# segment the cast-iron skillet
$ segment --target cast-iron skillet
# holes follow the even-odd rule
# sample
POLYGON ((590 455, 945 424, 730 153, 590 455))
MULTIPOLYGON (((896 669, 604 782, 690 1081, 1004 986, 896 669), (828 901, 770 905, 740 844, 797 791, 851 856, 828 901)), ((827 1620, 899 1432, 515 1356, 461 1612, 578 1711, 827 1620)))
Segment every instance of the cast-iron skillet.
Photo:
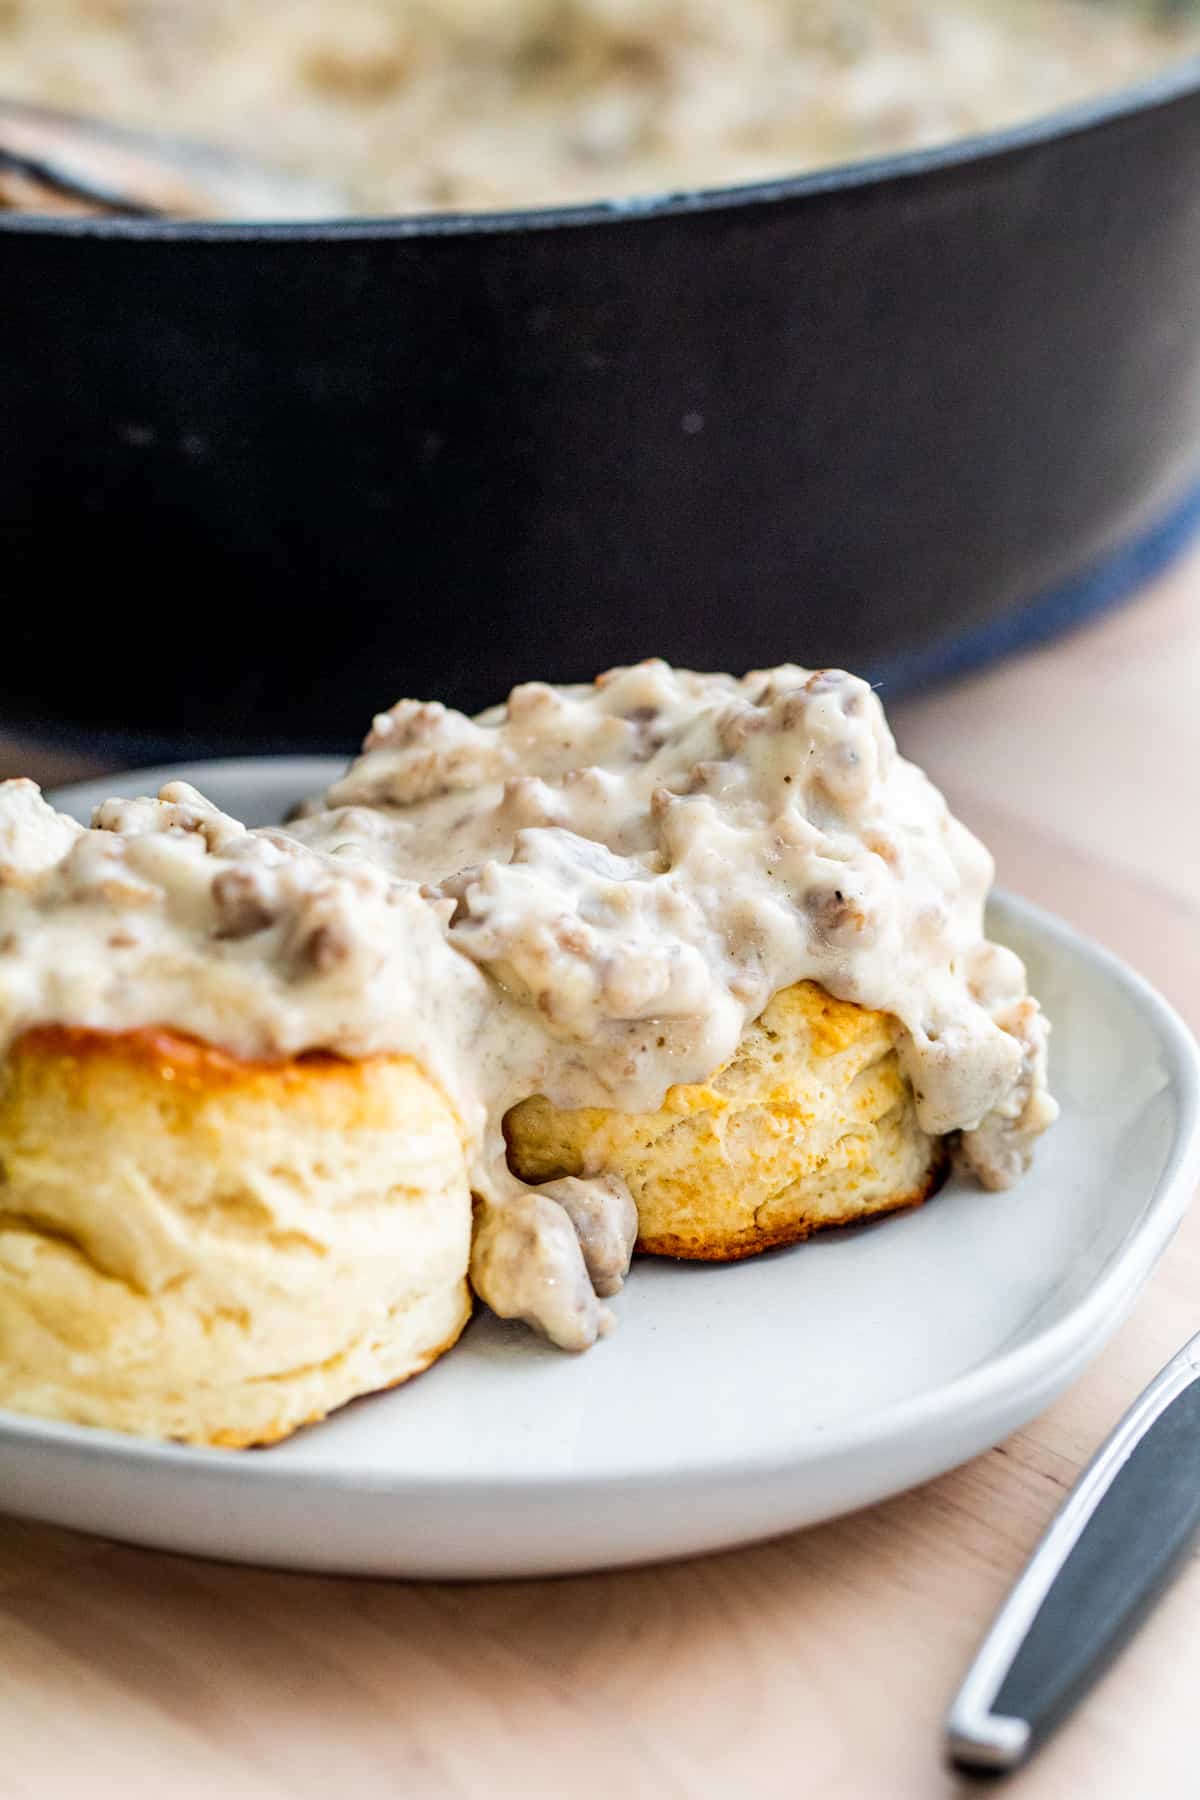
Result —
POLYGON ((0 723, 130 752, 342 744, 402 691, 480 706, 523 677, 574 678, 653 652, 702 668, 835 661, 898 680, 927 675, 1066 617, 1166 551, 1194 523, 1200 454, 1200 63, 1115 99, 1002 135, 762 186, 571 210, 262 226, 0 217, 0 457, 4 608, 0 634, 0 723))

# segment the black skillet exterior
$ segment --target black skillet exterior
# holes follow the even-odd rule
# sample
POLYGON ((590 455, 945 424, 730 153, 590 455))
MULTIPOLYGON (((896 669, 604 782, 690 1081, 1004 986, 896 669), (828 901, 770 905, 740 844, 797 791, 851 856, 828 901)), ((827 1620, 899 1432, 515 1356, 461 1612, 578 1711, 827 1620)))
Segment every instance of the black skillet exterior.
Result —
POLYGON ((140 733, 154 750, 349 744, 372 709, 405 692, 477 707, 527 677, 575 678, 653 652, 701 667, 743 667, 784 659, 868 666, 990 619, 1088 563, 1171 504, 1194 476, 1200 443, 1200 76, 1131 109, 972 152, 617 217, 367 223, 308 229, 66 226, 12 219, 0 232, 0 530, 3 540, 0 718, 57 737, 140 733))

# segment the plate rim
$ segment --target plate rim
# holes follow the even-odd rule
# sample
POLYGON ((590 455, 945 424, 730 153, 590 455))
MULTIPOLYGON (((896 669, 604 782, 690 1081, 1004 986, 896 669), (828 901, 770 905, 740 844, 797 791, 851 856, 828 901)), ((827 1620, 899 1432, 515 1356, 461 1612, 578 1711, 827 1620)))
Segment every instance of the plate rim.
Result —
MULTIPOLYGON (((237 1478, 268 1489, 283 1484, 298 1493, 347 1493, 420 1499, 449 1495, 466 1498, 485 1489, 499 1500, 535 1493, 540 1497, 580 1495, 618 1486, 625 1490, 676 1489, 792 1473, 919 1437, 929 1427, 996 1409, 1010 1396, 1041 1389, 1064 1367, 1088 1356, 1110 1320, 1116 1328, 1177 1230, 1200 1179, 1200 1043, 1176 1010, 1148 980, 1108 949, 1047 909, 998 887, 991 896, 999 911, 1052 945, 1078 955, 1131 997, 1159 1042, 1178 1116, 1167 1160, 1136 1225, 1096 1279, 1074 1305, 1033 1336, 922 1392, 808 1434, 804 1440, 743 1456, 734 1468, 726 1457, 693 1456, 666 1469, 626 1469, 618 1465, 581 1474, 478 1471, 450 1477, 340 1465, 308 1466, 227 1450, 175 1444, 0 1409, 0 1452, 15 1448, 69 1452, 74 1458, 169 1476, 187 1472, 201 1482, 237 1478)), ((338 758, 267 756, 195 761, 131 770, 57 789, 48 797, 66 805, 110 781, 187 780, 199 772, 234 774, 256 766, 282 771, 297 764, 340 763, 338 758)))

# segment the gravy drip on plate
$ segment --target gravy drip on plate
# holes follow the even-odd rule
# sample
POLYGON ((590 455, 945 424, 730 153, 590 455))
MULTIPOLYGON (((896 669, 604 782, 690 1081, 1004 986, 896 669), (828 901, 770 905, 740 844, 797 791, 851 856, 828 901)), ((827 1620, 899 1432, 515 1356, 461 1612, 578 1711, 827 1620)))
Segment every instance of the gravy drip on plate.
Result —
POLYGON ((49 1021, 117 1031, 167 1023, 246 1057, 285 1057, 316 1047, 352 1056, 408 1052, 444 1086, 461 1120, 480 1206, 471 1275, 498 1313, 526 1318, 561 1344, 580 1349, 607 1325, 599 1294, 619 1287, 637 1225, 628 1191, 609 1177, 525 1189, 506 1169, 501 1123, 511 1105, 535 1092, 560 1105, 656 1109, 671 1085, 710 1077, 777 990, 810 978, 838 997, 896 1015, 905 1030, 899 1051, 925 1131, 961 1133, 962 1156, 987 1186, 1008 1187, 1027 1166, 1032 1140, 1056 1115, 1046 1088, 1046 1028, 1016 955, 984 938, 982 914, 993 862, 921 772, 898 755, 875 693, 851 674, 786 666, 744 677, 692 674, 653 660, 572 688, 530 683, 478 718, 407 700, 379 717, 348 775, 286 828, 249 831, 176 782, 154 800, 106 801, 86 831, 52 811, 29 782, 0 785, 0 1038, 49 1021))

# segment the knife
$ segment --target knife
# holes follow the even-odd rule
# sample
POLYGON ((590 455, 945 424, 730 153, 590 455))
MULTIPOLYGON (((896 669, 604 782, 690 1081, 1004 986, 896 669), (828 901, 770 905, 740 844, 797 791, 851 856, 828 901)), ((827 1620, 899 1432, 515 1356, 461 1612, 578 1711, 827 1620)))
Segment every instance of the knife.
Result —
POLYGON ((1023 1763, 1065 1717, 1129 1637, 1182 1560, 1200 1523, 1200 1335, 1192 1339, 1141 1394, 1087 1467, 1049 1527, 981 1645, 945 1719, 945 1747, 949 1761, 961 1769, 1003 1773, 1023 1763))

